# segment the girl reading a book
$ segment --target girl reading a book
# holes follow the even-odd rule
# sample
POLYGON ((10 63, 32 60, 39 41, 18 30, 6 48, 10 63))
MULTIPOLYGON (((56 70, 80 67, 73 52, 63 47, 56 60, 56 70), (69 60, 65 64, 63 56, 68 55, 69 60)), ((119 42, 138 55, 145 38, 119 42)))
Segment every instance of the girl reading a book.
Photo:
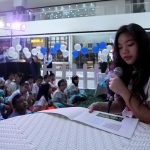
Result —
MULTIPOLYGON (((150 70, 147 66, 150 62, 150 38, 149 36, 142 27, 137 24, 131 23, 133 24, 126 25, 122 25, 117 32, 115 39, 113 56, 114 58, 114 67, 121 67, 123 70, 124 74, 120 77, 114 74, 112 76, 110 79, 109 86, 111 90, 115 92, 115 96, 114 99, 115 99, 110 108, 110 111, 114 113, 118 113, 122 112, 123 115, 128 116, 133 116, 138 118, 142 121, 146 123, 150 123, 150 70)), ((108 107, 108 103, 104 103, 96 102, 98 103, 94 103, 89 106, 89 112, 92 112, 94 110, 107 111, 108 107)))

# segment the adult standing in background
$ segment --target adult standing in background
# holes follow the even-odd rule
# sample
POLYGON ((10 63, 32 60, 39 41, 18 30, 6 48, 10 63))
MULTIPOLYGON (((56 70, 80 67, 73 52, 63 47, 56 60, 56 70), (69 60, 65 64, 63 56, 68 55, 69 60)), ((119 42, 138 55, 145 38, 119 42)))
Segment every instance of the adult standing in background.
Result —
POLYGON ((30 58, 29 61, 29 66, 30 70, 29 70, 31 75, 35 78, 38 78, 36 77, 40 76, 40 71, 41 65, 39 61, 37 56, 34 56, 30 58))

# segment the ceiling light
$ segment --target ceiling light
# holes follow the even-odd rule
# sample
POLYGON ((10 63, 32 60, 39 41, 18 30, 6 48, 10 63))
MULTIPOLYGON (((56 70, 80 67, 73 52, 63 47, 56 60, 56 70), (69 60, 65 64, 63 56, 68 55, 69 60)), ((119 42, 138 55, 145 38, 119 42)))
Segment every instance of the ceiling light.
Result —
POLYGON ((11 24, 12 29, 19 30, 20 30, 20 23, 19 22, 15 22, 11 24))
POLYGON ((0 28, 3 28, 5 26, 3 21, 0 21, 0 28))

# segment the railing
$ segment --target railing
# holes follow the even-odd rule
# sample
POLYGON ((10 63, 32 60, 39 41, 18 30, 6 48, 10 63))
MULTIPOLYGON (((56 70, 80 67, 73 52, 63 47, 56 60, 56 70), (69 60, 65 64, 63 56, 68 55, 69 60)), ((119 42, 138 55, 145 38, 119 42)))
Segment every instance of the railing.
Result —
MULTIPOLYGON (((147 12, 150 12, 150 2, 138 3, 115 3, 112 1, 104 2, 95 2, 83 4, 78 4, 76 7, 76 4, 62 6, 58 6, 41 8, 40 12, 39 9, 32 9, 27 11, 26 14, 21 14, 13 15, 13 13, 12 12, 4 13, 0 13, 0 19, 6 21, 4 22, 15 21, 13 20, 20 21, 26 21, 45 20, 59 19, 66 18, 86 17, 89 16, 97 16, 106 15, 119 14, 147 12)), ((117 1, 120 2, 122 1, 117 1)))
POLYGON ((52 68, 47 68, 46 64, 45 66, 44 64, 42 70, 43 71, 43 75, 44 75, 48 72, 46 71, 51 71, 55 74, 56 78, 56 82, 58 82, 58 80, 62 79, 66 79, 68 83, 68 85, 71 81, 72 74, 73 75, 78 75, 79 77, 79 88, 84 89, 95 89, 97 87, 98 79, 98 75, 100 71, 99 69, 99 65, 97 64, 94 65, 94 68, 90 69, 87 68, 87 64, 85 64, 83 65, 83 69, 77 69, 77 65, 75 64, 72 65, 71 69, 67 69, 69 68, 64 64, 60 67, 58 68, 56 64, 55 65, 54 63, 52 68))

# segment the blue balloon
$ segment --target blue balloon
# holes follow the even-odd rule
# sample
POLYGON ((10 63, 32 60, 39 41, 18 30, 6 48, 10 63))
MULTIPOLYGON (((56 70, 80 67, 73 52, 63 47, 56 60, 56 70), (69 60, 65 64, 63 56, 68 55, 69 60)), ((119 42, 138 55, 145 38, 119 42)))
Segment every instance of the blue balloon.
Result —
POLYGON ((44 56, 47 50, 47 48, 45 47, 41 47, 41 49, 40 49, 42 54, 44 54, 44 56))
POLYGON ((80 55, 79 54, 77 50, 74 50, 72 53, 73 57, 76 58, 80 55))
POLYGON ((105 43, 107 42, 103 41, 99 43, 99 49, 105 49, 107 44, 105 43))
POLYGON ((55 49, 58 50, 60 49, 61 45, 60 43, 55 43, 54 46, 55 49))
POLYGON ((57 50, 54 48, 49 49, 51 50, 51 54, 54 55, 57 53, 57 50))
POLYGON ((93 53, 96 53, 94 54, 98 53, 99 49, 100 48, 96 45, 93 45, 92 47, 93 53))
POLYGON ((81 49, 81 53, 85 55, 86 54, 88 54, 88 47, 84 46, 86 47, 82 47, 81 49))

